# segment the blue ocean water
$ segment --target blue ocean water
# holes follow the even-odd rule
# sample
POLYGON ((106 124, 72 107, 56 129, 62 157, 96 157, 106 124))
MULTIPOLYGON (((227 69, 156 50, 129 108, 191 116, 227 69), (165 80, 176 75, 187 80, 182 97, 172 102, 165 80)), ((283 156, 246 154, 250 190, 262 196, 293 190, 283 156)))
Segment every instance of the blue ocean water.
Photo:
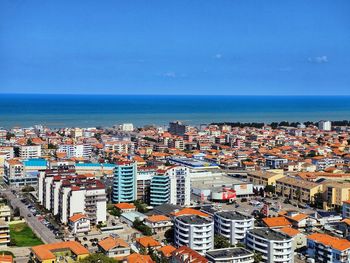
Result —
POLYGON ((10 128, 15 126, 28 127, 37 124, 43 124, 53 128, 60 127, 78 127, 111 126, 118 123, 130 122, 140 126, 146 124, 166 125, 169 121, 178 120, 194 125, 204 123, 227 121, 234 122, 238 121, 245 122, 300 121, 317 121, 321 119, 340 120, 350 120, 350 96, 213 96, 147 95, 53 95, 21 94, 0 94, 0 127, 10 128))

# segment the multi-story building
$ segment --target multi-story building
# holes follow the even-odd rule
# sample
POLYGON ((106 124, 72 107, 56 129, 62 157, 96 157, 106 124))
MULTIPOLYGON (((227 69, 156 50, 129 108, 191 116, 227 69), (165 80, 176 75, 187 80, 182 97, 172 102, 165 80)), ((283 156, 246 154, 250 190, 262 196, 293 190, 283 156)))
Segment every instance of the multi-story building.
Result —
POLYGON ((317 262, 347 263, 350 262, 349 253, 350 255, 350 242, 346 239, 337 238, 327 234, 315 233, 307 236, 307 253, 309 257, 314 259, 316 263, 317 262))
POLYGON ((209 250, 214 249, 214 222, 210 218, 197 215, 184 215, 175 217, 174 229, 174 233, 175 241, 176 246, 187 246, 192 249, 203 255, 209 250))
POLYGON ((313 182, 299 179, 290 177, 284 177, 276 180, 276 192, 282 196, 291 200, 298 201, 305 203, 314 203, 316 194, 322 194, 323 189, 323 185, 318 183, 313 182))
POLYGON ((62 262, 74 262, 79 261, 89 256, 89 252, 87 248, 86 248, 78 242, 74 241, 66 241, 64 242, 53 243, 35 246, 31 248, 31 257, 30 255, 31 262, 41 263, 62 262))
POLYGON ((192 262, 199 263, 207 263, 209 262, 205 257, 201 255, 197 252, 186 246, 182 246, 173 251, 170 260, 171 263, 188 263, 192 262))
POLYGON ((223 236, 229 240, 232 245, 236 245, 239 242, 244 243, 245 238, 247 230, 254 228, 254 218, 251 216, 244 215, 236 211, 223 211, 215 213, 214 217, 215 225, 215 232, 223 236))
POLYGON ((276 180, 277 180, 284 177, 284 174, 282 169, 276 169, 274 170, 261 171, 253 172, 249 172, 247 175, 248 180, 254 184, 255 185, 260 185, 264 186, 271 185, 276 185, 276 180))
POLYGON ((275 156, 269 156, 265 158, 265 165, 271 169, 283 169, 284 165, 286 165, 288 162, 288 160, 284 158, 279 158, 275 156))
POLYGON ((135 147, 134 142, 130 141, 119 140, 117 141, 110 141, 105 143, 104 147, 104 151, 108 152, 127 153, 131 153, 134 151, 135 147))
POLYGON ((114 203, 127 202, 133 202, 137 197, 137 190, 136 192, 137 186, 137 164, 134 162, 119 162, 116 166, 114 172, 113 190, 112 195, 112 200, 114 203))
POLYGON ((125 259, 126 257, 130 255, 130 246, 122 239, 109 236, 105 238, 98 242, 98 245, 99 251, 108 257, 121 259, 125 259))
POLYGON ((171 228, 173 224, 170 218, 166 216, 162 215, 154 215, 150 216, 144 220, 144 224, 151 228, 153 233, 156 233, 163 232, 163 233, 171 228))
POLYGON ((324 192, 323 196, 323 200, 325 200, 327 208, 332 208, 336 207, 337 208, 341 207, 344 201, 350 200, 350 183, 346 182, 326 182, 323 186, 324 192))
POLYGON ((163 204, 169 203, 170 195, 170 189, 169 191, 170 185, 170 178, 168 177, 163 174, 156 175, 151 178, 150 189, 150 204, 153 206, 157 206, 163 204))
POLYGON ((170 122, 169 125, 169 129, 168 131, 172 134, 182 136, 187 132, 188 128, 188 126, 181 123, 182 122, 176 121, 174 122, 170 122))
POLYGON ((238 247, 234 247, 232 248, 226 248, 211 250, 206 252, 206 257, 210 262, 217 263, 253 263, 254 261, 254 254, 250 251, 244 248, 238 247))
POLYGON ((72 234, 83 233, 89 232, 90 230, 90 221, 86 215, 80 213, 76 213, 78 214, 75 214, 69 218, 69 227, 71 231, 72 234))
POLYGON ((332 127, 332 125, 330 121, 322 120, 318 122, 318 126, 319 130, 327 131, 331 131, 332 127))
POLYGON ((29 159, 40 158, 41 156, 41 146, 39 145, 23 145, 19 147, 19 157, 21 157, 23 159, 29 159))
POLYGON ((10 232, 8 224, 5 221, 1 220, 0 221, 0 249, 1 247, 1 246, 5 246, 9 245, 10 241, 10 232))
POLYGON ((38 183, 38 201, 48 210, 52 211, 53 214, 58 216, 62 223, 67 224, 69 218, 76 214, 85 214, 91 223, 94 224, 102 223, 106 221, 106 191, 105 186, 101 181, 94 179, 90 179, 82 175, 75 175, 70 169, 65 171, 48 171, 40 173, 38 183))
POLYGON ((9 185, 20 186, 30 185, 35 186, 37 185, 38 175, 39 171, 47 169, 47 161, 44 159, 30 159, 22 161, 15 159, 11 159, 6 161, 4 167, 4 182, 9 185))
POLYGON ((10 221, 11 217, 11 208, 7 205, 3 203, 0 203, 0 221, 2 220, 6 222, 10 221))
POLYGON ((348 201, 343 201, 342 212, 342 217, 345 218, 350 218, 350 200, 346 200, 348 201))
POLYGON ((25 174, 24 169, 23 163, 17 159, 8 159, 10 160, 5 160, 4 165, 4 176, 3 178, 5 183, 9 185, 24 185, 21 181, 25 174))
POLYGON ((247 231, 246 241, 246 245, 248 249, 260 254, 262 255, 263 262, 270 263, 293 263, 294 259, 293 238, 292 238, 285 234, 274 230, 269 228, 255 228, 247 231))
MULTIPOLYGON (((60 220, 63 224, 68 224, 68 218, 72 216, 77 213, 84 213, 88 218, 92 224, 98 224, 106 222, 106 192, 105 185, 101 181, 93 179, 87 179, 80 177, 69 181, 67 180, 63 181, 61 187, 60 185, 58 200, 58 215, 60 220)), ((55 207, 57 204, 54 204, 55 207)))
POLYGON ((188 168, 183 166, 171 166, 164 170, 158 170, 157 175, 152 177, 151 182, 150 201, 151 205, 159 205, 165 203, 169 203, 175 205, 185 206, 190 205, 190 197, 191 193, 190 184, 190 173, 188 168))
POLYGON ((150 203, 150 189, 152 177, 156 175, 156 168, 154 167, 138 167, 137 172, 137 200, 141 200, 145 203, 150 203))
POLYGON ((57 152, 61 152, 65 153, 67 158, 78 157, 89 158, 91 155, 92 150, 92 146, 89 144, 63 144, 59 145, 57 152))

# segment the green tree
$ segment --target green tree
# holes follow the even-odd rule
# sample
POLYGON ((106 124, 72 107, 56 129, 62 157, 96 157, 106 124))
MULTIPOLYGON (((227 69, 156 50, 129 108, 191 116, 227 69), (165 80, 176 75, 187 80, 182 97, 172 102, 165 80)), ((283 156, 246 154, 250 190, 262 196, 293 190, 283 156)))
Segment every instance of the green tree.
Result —
POLYGON ((214 238, 214 248, 216 249, 223 248, 227 248, 231 246, 231 245, 228 239, 227 240, 224 236, 220 235, 215 235, 214 238))
POLYGON ((165 240, 166 239, 169 243, 173 242, 174 234, 174 229, 173 227, 169 229, 164 233, 165 240))
POLYGON ((152 234, 152 229, 144 224, 138 219, 136 219, 133 223, 133 227, 143 233, 143 235, 147 236, 151 236, 152 234))
POLYGON ((265 190, 264 188, 265 192, 271 193, 275 193, 275 186, 271 185, 266 185, 265 190))
POLYGON ((141 212, 139 213, 144 213, 148 212, 147 206, 148 205, 144 203, 140 200, 136 200, 135 199, 134 204, 136 207, 137 211, 141 212))
POLYGON ((263 258, 262 260, 262 255, 259 253, 254 253, 253 259, 254 257, 254 263, 257 263, 262 262, 263 258))
POLYGON ((92 254, 85 258, 79 261, 79 262, 84 263, 116 263, 119 262, 114 259, 108 257, 103 254, 99 253, 95 253, 97 254, 92 254))

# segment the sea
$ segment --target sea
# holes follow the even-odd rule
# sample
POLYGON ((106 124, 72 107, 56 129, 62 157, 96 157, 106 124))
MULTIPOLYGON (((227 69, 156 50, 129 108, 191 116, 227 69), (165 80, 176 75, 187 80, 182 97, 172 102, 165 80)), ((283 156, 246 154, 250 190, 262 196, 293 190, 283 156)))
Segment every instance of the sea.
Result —
POLYGON ((278 121, 300 122, 326 120, 350 120, 350 96, 218 96, 158 95, 76 95, 32 94, 0 94, 0 127, 6 128, 19 127, 30 127, 37 124, 41 124, 52 128, 69 127, 94 127, 98 126, 109 127, 123 123, 132 123, 136 126, 150 125, 165 126, 171 121, 178 120, 191 125, 207 124, 214 122, 263 122, 268 123, 278 121))

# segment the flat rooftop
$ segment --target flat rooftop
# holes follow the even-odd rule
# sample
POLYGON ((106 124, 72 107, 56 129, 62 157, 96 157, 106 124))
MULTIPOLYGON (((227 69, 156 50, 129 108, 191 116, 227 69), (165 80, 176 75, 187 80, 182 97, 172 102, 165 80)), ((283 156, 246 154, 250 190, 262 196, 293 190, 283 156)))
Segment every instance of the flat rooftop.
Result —
POLYGON ((283 241, 286 240, 291 239, 289 236, 283 233, 275 231, 269 228, 255 228, 247 231, 249 232, 264 239, 279 241, 283 241))
POLYGON ((220 189, 225 186, 230 187, 234 185, 251 184, 250 182, 246 182, 226 175, 224 174, 218 175, 220 174, 213 174, 209 176, 205 176, 193 177, 191 179, 191 187, 195 188, 204 189, 220 189))
POLYGON ((252 218, 252 217, 241 214, 239 212, 235 211, 224 211, 216 213, 218 215, 221 217, 222 217, 229 220, 243 220, 252 218))
POLYGON ((172 161, 179 164, 182 164, 189 167, 194 168, 210 168, 217 167, 219 166, 215 163, 193 158, 179 157, 173 157, 168 159, 170 160, 168 161, 172 161))
POLYGON ((193 215, 189 216, 180 216, 176 218, 184 223, 189 224, 193 224, 197 225, 202 224, 208 224, 212 222, 212 221, 206 218, 196 215, 193 215))
POLYGON ((250 251, 246 249, 238 247, 233 247, 235 248, 230 248, 220 249, 209 251, 206 252, 207 256, 217 259, 233 259, 238 257, 253 256, 253 252, 250 251))

